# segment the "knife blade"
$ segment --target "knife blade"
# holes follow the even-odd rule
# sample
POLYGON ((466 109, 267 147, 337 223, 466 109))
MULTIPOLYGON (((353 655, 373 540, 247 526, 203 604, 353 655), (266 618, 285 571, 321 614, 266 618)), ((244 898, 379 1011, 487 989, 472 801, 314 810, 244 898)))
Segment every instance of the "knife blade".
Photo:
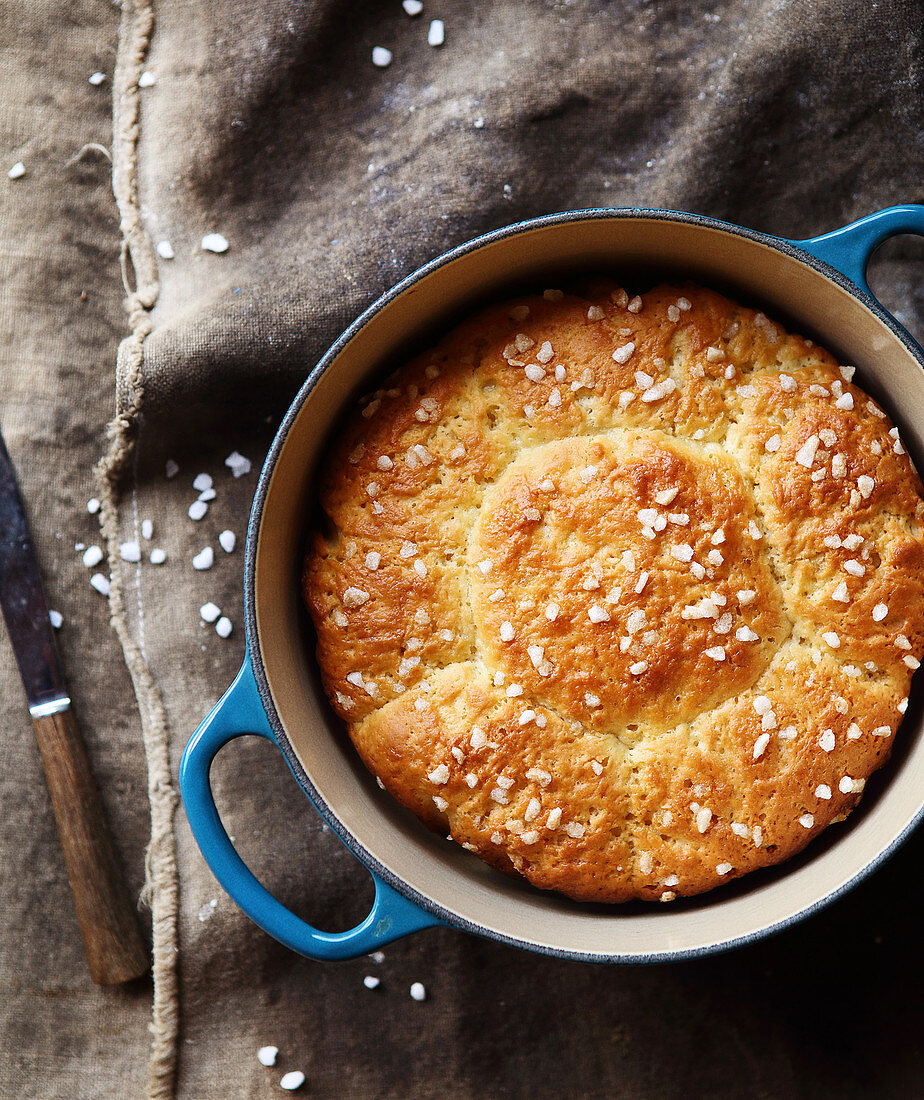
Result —
POLYGON ((45 595, 32 540, 14 470, 4 441, 0 436, 0 604, 25 688, 31 717, 35 718, 68 709, 70 702, 61 668, 45 595))
POLYGON ((98 789, 93 778, 60 663, 37 559, 16 475, 4 441, 0 435, 0 605, 23 682, 38 742, 92 980, 104 986, 137 978, 149 968, 135 913, 121 874, 98 789))

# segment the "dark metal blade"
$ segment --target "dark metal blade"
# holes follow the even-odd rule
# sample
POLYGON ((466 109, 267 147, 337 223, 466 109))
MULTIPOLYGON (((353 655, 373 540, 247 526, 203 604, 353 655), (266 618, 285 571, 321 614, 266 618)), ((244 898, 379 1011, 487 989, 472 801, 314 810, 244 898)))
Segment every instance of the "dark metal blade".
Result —
POLYGON ((5 443, 0 435, 0 604, 34 717, 66 706, 67 691, 61 670, 44 591, 33 544, 15 474, 5 443))

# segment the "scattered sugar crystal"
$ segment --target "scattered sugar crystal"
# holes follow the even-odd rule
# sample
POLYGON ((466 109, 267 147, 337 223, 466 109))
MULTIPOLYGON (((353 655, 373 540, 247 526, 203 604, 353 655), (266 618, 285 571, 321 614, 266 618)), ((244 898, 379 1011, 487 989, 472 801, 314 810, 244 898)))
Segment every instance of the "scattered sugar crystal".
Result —
POLYGON ((512 623, 506 620, 501 624, 500 631, 500 637, 502 641, 507 642, 512 641, 515 635, 514 629, 512 623))
POLYGON ((120 549, 120 555, 123 560, 127 562, 140 562, 141 558, 140 544, 136 541, 129 541, 121 544, 120 549))
POLYGON ((370 990, 376 989, 380 985, 381 979, 375 976, 368 975, 363 978, 364 987, 370 990))
POLYGON ((226 252, 229 247, 229 243, 225 237, 219 233, 210 233, 203 236, 201 243, 202 250, 218 254, 226 252))
POLYGON ((10 180, 16 180, 22 178, 26 173, 26 169, 22 161, 15 163, 8 171, 7 175, 10 180))
POLYGON ((200 571, 210 569, 214 562, 214 552, 210 546, 206 546, 198 554, 193 557, 192 563, 194 568, 200 571))
POLYGON ((220 617, 220 608, 212 602, 208 602, 200 607, 200 617, 207 623, 215 622, 220 617))
POLYGON ((798 819, 800 825, 807 829, 811 829, 814 825, 814 816, 809 813, 805 813, 798 819))
POLYGON ((428 44, 433 47, 438 47, 443 45, 445 41, 445 29, 443 20, 432 20, 429 27, 428 34, 428 44))
POLYGON ((208 511, 208 506, 207 502, 200 500, 195 500, 190 506, 188 512, 189 517, 194 521, 198 521, 204 518, 208 511))
POLYGON ((273 1046, 264 1046, 259 1049, 257 1053, 257 1059, 263 1066, 270 1067, 275 1066, 279 1051, 277 1047, 273 1046))
POLYGON ((612 360, 619 364, 625 364, 635 351, 635 343, 629 342, 612 351, 612 360))
POLYGON ((837 633, 832 631, 823 632, 821 636, 828 646, 833 649, 836 649, 840 647, 840 639, 837 633))
POLYGON ((383 68, 388 66, 392 63, 393 56, 392 52, 385 47, 375 46, 372 51, 372 63, 377 67, 383 68))
POLYGON ((732 869, 732 863, 724 862, 716 865, 716 873, 721 876, 727 875, 732 869))
POLYGON ((832 796, 831 788, 826 784, 820 784, 815 790, 816 797, 823 800, 830 800, 832 796))
POLYGON ((221 548, 227 553, 231 553, 235 549, 236 543, 236 534, 230 530, 224 530, 219 534, 218 539, 221 548))
POLYGON ((157 252, 160 257, 165 260, 171 260, 175 258, 175 252, 170 240, 163 239, 157 242, 156 249, 157 252))
POLYGON ((234 478, 238 478, 247 474, 252 470, 252 464, 250 460, 236 451, 233 451, 225 460, 224 464, 229 468, 234 478))
POLYGON ((879 603, 873 608, 872 617, 875 622, 880 622, 886 618, 888 614, 888 606, 882 603, 879 603))
POLYGON ((147 88, 153 86, 156 81, 154 74, 146 70, 140 74, 138 81, 138 88, 147 88))
POLYGON ((88 568, 92 568, 99 564, 104 559, 104 554, 100 547, 96 545, 92 545, 85 550, 82 560, 84 565, 88 568))
POLYGON ((818 740, 818 743, 822 750, 826 752, 832 752, 835 747, 835 736, 832 729, 825 729, 818 740))
POLYGON ((99 500, 94 497, 87 501, 87 510, 89 514, 93 515, 97 514, 100 510, 101 505, 99 500))
POLYGON ((229 618, 223 616, 215 623, 215 628, 216 632, 220 637, 225 638, 229 637, 233 630, 233 626, 229 618))
POLYGON ((582 823, 576 822, 569 822, 563 827, 566 834, 574 839, 580 839, 585 835, 586 829, 582 823))
POLYGON ((704 834, 710 826, 712 819, 712 811, 704 807, 696 810, 695 822, 699 833, 704 834))
POLYGON ((850 599, 847 588, 846 582, 841 581, 833 590, 831 598, 836 601, 844 603, 849 603, 850 599))
POLYGON ((421 0, 402 0, 402 6, 407 15, 414 18, 422 12, 424 6, 421 0))
POLYGON ((151 564, 158 565, 163 564, 166 559, 166 554, 164 550, 160 548, 153 548, 150 554, 150 559, 151 564))
POLYGON ((795 455, 795 460, 801 465, 806 468, 812 468, 820 441, 818 436, 813 434, 805 441, 795 455))
POLYGON ((57 630, 63 625, 63 615, 58 611, 50 608, 49 613, 49 620, 53 628, 57 630))
POLYGON ((209 474, 204 472, 196 475, 196 476, 193 480, 193 488, 198 492, 202 492, 213 487, 213 479, 209 474))
POLYGON ((287 1091, 294 1091, 300 1088, 304 1083, 306 1079, 305 1074, 301 1071, 297 1070, 288 1072, 281 1078, 279 1083, 281 1088, 287 1091))
POLYGON ((717 662, 723 662, 726 658, 726 650, 722 647, 711 647, 704 651, 706 656, 717 662))
POLYGON ((863 499, 868 499, 875 487, 875 481, 870 477, 862 474, 857 481, 857 487, 863 499))
POLYGON ((142 538, 149 541, 153 536, 153 522, 149 519, 144 519, 141 524, 141 532, 142 538))
POLYGON ((351 586, 344 590, 342 601, 345 607, 351 608, 360 606, 366 602, 369 598, 369 593, 356 587, 351 586))
POLYGON ((769 743, 770 737, 769 733, 764 732, 756 739, 753 749, 753 759, 756 760, 760 758, 764 753, 769 743))
POLYGON ((651 403, 667 396, 676 390, 676 384, 673 379, 668 378, 654 385, 645 391, 642 396, 642 402, 651 403))
POLYGON ((107 577, 100 573, 96 573, 91 576, 90 581, 91 586, 102 595, 108 596, 110 592, 110 582, 107 577))

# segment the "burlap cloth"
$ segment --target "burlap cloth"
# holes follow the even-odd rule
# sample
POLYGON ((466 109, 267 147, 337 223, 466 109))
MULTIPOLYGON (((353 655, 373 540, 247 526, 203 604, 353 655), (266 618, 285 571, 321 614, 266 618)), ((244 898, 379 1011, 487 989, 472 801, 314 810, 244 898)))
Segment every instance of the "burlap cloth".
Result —
MULTIPOLYGON (((154 815, 147 896, 154 909, 157 981, 151 1054, 151 982, 100 992, 87 975, 37 755, 8 643, 0 640, 0 861, 0 1092, 5 1097, 271 1097, 284 1070, 303 1069, 306 1094, 330 1097, 904 1097, 921 1094, 921 836, 851 895, 797 928, 727 956, 658 967, 608 968, 544 959, 445 929, 389 946, 384 962, 312 963, 283 950, 243 917, 206 870, 175 797, 175 773, 184 742, 232 677, 242 657, 241 549, 249 501, 272 428, 320 351, 379 292, 445 248, 521 217, 588 205, 666 205, 711 214, 782 235, 809 236, 891 203, 923 198, 922 5, 844 0, 674 2, 434 2, 414 21, 397 4, 210 0, 125 0, 123 13, 105 1, 6 3, 0 8, 0 149, 28 170, 18 181, 0 175, 0 423, 21 473, 52 604, 64 614, 60 646, 131 887, 139 894, 154 815), (165 565, 115 563, 112 608, 92 589, 75 544, 103 541, 84 503, 93 494, 112 501, 102 511, 111 544, 134 537, 148 518, 165 565), (186 516, 197 472, 213 475, 218 497, 201 523, 186 516), (199 621, 198 607, 213 600, 235 624, 227 641, 199 621), (254 461, 253 473, 235 480, 222 461, 235 448, 254 461), (196 573, 190 560, 206 543, 216 548, 215 567, 196 573), (211 231, 228 238, 225 255, 203 253, 198 242, 211 231), (254 1055, 264 1043, 281 1048, 279 1067, 265 1070, 254 1055), (445 46, 426 45, 430 17, 446 20, 445 46), (217 549, 217 533, 228 527, 240 540, 232 555, 217 549), (389 69, 371 66, 374 44, 394 51, 389 69), (414 980, 429 988, 424 1004, 407 997, 414 980), (107 436, 118 363, 118 416, 107 436), (157 257, 157 242, 170 241, 175 259, 157 257), (167 457, 181 465, 176 479, 163 476, 167 457), (367 972, 383 979, 375 992, 362 986, 367 972)), ((282 899, 323 927, 347 928, 369 904, 369 880, 319 822, 269 746, 239 742, 220 758, 215 781, 223 814, 244 855, 282 899)), ((924 312, 921 246, 897 241, 882 252, 874 276, 885 300, 920 334, 924 312)))

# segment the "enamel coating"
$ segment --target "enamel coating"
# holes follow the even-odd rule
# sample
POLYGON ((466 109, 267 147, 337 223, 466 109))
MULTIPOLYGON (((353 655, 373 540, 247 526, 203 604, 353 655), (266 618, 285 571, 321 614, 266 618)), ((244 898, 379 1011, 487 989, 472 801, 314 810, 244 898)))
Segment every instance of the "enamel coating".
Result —
POLYGON ((495 270, 497 254, 517 261, 516 278, 537 277, 551 241, 565 261, 550 258, 549 271, 605 258, 615 267, 644 263, 669 268, 738 285, 736 263, 750 272, 741 285, 759 299, 766 276, 768 301, 784 314, 831 310, 849 338, 846 346, 830 345, 849 362, 856 349, 870 389, 890 409, 917 459, 924 443, 924 352, 871 295, 864 276, 870 255, 886 238, 903 233, 924 234, 924 206, 893 207, 808 241, 787 241, 690 214, 636 209, 576 211, 522 223, 480 238, 428 264, 380 299, 347 330, 309 376, 277 434, 260 478, 251 516, 245 563, 245 603, 248 656, 235 682, 191 739, 181 765, 180 784, 187 815, 206 860, 227 892, 256 923, 289 947, 313 958, 334 959, 358 955, 427 925, 444 923, 542 953, 593 961, 650 962, 700 955, 749 942, 806 917, 849 889, 892 852, 924 816, 924 741, 916 692, 903 725, 892 787, 884 783, 840 840, 832 830, 791 863, 671 907, 619 908, 580 905, 498 875, 474 858, 435 837, 380 792, 350 750, 325 704, 296 604, 301 545, 297 511, 310 486, 310 467, 322 438, 362 380, 380 374, 389 356, 369 353, 362 341, 401 351, 401 327, 423 311, 430 322, 417 332, 421 338, 470 304, 471 294, 456 296, 449 311, 439 305, 450 286, 495 270), (374 908, 360 926, 336 936, 316 930, 289 912, 263 888, 237 855, 219 819, 209 787, 210 762, 225 743, 247 733, 274 741, 315 808, 375 878, 374 908), (595 231, 617 242, 614 255, 594 252, 595 231), (647 236, 660 237, 661 251, 645 254, 647 236), (620 252, 622 231, 633 241, 620 252))

